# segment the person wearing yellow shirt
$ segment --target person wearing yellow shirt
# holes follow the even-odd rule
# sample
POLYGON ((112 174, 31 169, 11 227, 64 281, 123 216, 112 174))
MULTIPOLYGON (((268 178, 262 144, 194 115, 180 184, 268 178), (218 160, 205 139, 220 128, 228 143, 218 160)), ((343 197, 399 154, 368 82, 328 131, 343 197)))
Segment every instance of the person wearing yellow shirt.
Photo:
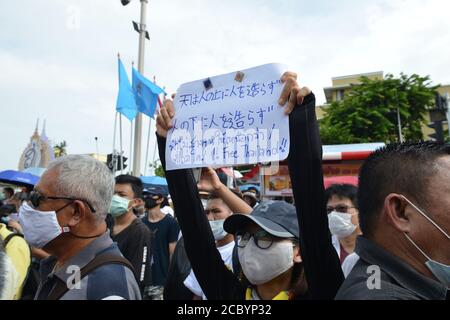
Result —
MULTIPOLYGON (((17 280, 18 282, 16 291, 14 295, 13 300, 17 300, 21 298, 23 286, 27 276, 28 271, 31 261, 30 249, 27 243, 22 236, 12 236, 8 242, 5 246, 5 250, 7 255, 10 259, 18 275, 17 280)), ((0 223, 0 239, 4 242, 13 232, 9 230, 5 224, 0 223)))

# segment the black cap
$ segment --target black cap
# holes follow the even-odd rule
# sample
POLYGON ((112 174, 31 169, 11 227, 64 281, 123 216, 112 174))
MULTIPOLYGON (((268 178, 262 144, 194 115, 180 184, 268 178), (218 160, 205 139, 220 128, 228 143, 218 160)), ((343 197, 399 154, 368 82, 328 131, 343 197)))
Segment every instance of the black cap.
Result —
POLYGON ((235 214, 227 218, 224 223, 224 229, 229 233, 234 234, 246 228, 251 221, 255 223, 271 235, 283 238, 299 238, 299 230, 296 209, 293 205, 283 201, 264 201, 255 207, 251 214, 235 214))
POLYGON ((155 185, 144 189, 143 191, 144 195, 152 195, 165 196, 166 192, 165 192, 164 188, 155 185))

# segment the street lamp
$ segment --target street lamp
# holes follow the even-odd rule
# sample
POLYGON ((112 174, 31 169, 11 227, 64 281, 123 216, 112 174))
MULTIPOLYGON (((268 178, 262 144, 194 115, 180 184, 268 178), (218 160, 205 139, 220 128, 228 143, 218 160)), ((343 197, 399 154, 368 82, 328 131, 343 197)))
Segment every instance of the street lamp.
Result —
MULTIPOLYGON (((148 33, 146 30, 146 6, 149 0, 140 0, 141 4, 140 20, 139 29, 137 30, 139 34, 139 41, 138 64, 138 70, 140 74, 143 74, 144 68, 144 61, 145 37, 149 38, 148 33)), ((135 136, 133 157, 133 161, 132 174, 137 177, 141 176, 140 175, 141 161, 141 150, 142 128, 142 115, 139 111, 135 120, 135 136)), ((126 6, 132 1, 130 0, 121 0, 122 5, 126 6)))

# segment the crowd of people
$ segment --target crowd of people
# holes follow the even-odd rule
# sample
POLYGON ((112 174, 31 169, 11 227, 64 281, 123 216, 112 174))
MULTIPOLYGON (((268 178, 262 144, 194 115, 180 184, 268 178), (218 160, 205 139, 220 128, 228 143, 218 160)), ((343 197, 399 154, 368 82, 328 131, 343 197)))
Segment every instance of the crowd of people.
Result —
MULTIPOLYGON (((315 95, 307 88, 298 86, 296 73, 286 72, 281 79, 284 84, 279 103, 289 116, 290 150, 287 160, 293 193, 293 202, 262 199, 256 189, 242 193, 225 185, 215 170, 205 167, 197 181, 191 169, 165 171, 169 193, 158 189, 146 190, 140 179, 129 175, 114 176, 106 165, 87 155, 70 155, 58 158, 51 163, 33 190, 18 191, 6 186, 0 194, 0 299, 75 300, 117 299, 138 300, 296 300, 319 299, 424 299, 449 300, 450 275, 450 145, 436 142, 413 142, 388 144, 369 155, 360 169, 358 186, 339 184, 324 188, 322 165, 322 147, 315 110, 315 95)), ((175 112, 172 100, 166 100, 157 117, 157 138, 160 160, 165 170, 166 133, 172 128, 175 112)))

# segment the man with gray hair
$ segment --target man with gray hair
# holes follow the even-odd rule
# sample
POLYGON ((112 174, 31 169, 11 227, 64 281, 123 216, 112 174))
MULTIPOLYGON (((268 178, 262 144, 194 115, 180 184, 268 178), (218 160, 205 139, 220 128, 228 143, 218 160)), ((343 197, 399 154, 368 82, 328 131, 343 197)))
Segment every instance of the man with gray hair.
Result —
POLYGON ((34 299, 59 300, 135 299, 141 299, 139 288, 131 265, 122 255, 116 244, 111 239, 105 223, 105 219, 114 191, 114 178, 107 166, 91 157, 84 155, 68 155, 51 162, 30 196, 30 200, 21 207, 19 215, 25 238, 32 247, 42 248, 52 256, 41 262, 41 283, 34 299))

